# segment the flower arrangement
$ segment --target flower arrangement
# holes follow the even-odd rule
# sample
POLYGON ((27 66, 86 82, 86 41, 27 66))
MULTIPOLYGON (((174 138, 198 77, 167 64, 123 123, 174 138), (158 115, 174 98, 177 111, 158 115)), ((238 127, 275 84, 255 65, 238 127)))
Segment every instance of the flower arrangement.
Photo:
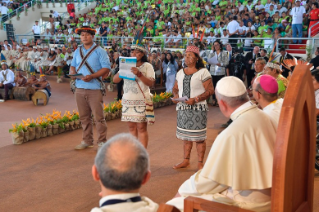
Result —
MULTIPOLYGON (((61 111, 53 110, 53 112, 51 113, 42 114, 34 120, 33 118, 29 118, 19 123, 12 124, 12 128, 8 130, 12 135, 13 144, 21 144, 29 141, 59 134, 64 132, 81 128, 79 117, 79 113, 75 110, 71 112, 66 110, 63 115, 61 111)), ((114 101, 103 105, 104 116, 107 121, 122 117, 121 116, 122 110, 122 104, 121 100, 119 101, 114 101)), ((172 104, 170 97, 172 97, 172 93, 163 92, 159 94, 155 94, 152 99, 154 103, 154 108, 162 107, 168 105, 172 104)))

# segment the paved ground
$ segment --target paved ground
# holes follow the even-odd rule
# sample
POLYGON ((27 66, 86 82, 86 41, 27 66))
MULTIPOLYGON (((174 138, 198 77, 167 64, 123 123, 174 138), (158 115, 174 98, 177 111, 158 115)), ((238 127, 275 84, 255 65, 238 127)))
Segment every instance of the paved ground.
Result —
MULTIPOLYGON (((15 211, 57 211, 61 212, 80 211, 89 211, 93 207, 98 206, 99 196, 99 185, 91 178, 91 168, 96 152, 96 148, 80 151, 72 150, 81 140, 81 129, 56 136, 34 141, 21 145, 12 145, 11 137, 8 131, 12 124, 28 117, 36 117, 41 113, 51 112, 54 108, 61 111, 77 109, 73 95, 69 90, 68 83, 56 84, 54 77, 49 77, 53 89, 49 104, 45 106, 33 106, 32 102, 24 102, 12 100, 0 104, 0 201, 0 211, 10 212, 15 211)), ((148 150, 151 160, 152 179, 141 189, 141 194, 149 197, 153 200, 160 203, 167 201, 174 196, 180 184, 196 171, 197 159, 195 150, 193 150, 191 158, 191 168, 177 171, 170 167, 182 159, 182 143, 175 138, 176 114, 174 105, 156 110, 156 125, 149 127, 150 142, 148 150)), ((216 136, 221 130, 220 125, 226 120, 216 107, 210 107, 208 118, 208 136, 207 145, 209 150, 216 136)), ((108 138, 120 132, 128 132, 127 125, 118 119, 108 122, 108 138)), ((319 197, 318 187, 319 173, 315 178, 315 200, 319 197)), ((108 93, 105 102, 113 101, 115 93, 108 93)), ((319 200, 314 205, 315 211, 319 211, 319 200)))

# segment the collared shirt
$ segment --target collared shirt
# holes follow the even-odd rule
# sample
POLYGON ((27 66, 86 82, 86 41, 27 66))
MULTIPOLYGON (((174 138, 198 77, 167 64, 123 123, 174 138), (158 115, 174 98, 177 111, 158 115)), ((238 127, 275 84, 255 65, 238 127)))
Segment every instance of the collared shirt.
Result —
POLYGON ((238 30, 239 26, 239 23, 236 21, 234 20, 232 21, 228 24, 227 29, 231 35, 232 34, 237 30, 238 30))
POLYGON ((302 6, 298 7, 295 7, 291 9, 290 14, 292 17, 292 24, 302 24, 303 22, 303 14, 307 12, 306 11, 304 7, 302 6))
POLYGON ((5 70, 0 71, 0 82, 3 82, 3 84, 7 84, 11 83, 14 86, 15 85, 14 80, 15 79, 14 72, 9 69, 5 70))
POLYGON ((59 13, 56 11, 54 11, 53 14, 54 18, 55 18, 59 17, 59 13))
MULTIPOLYGON (((94 72, 96 72, 103 68, 111 69, 110 64, 109 58, 105 50, 104 50, 100 47, 96 48, 87 60, 87 62, 91 67, 94 72)), ((73 55, 73 59, 71 63, 71 66, 76 68, 75 69, 79 72, 76 72, 82 74, 83 76, 90 75, 91 73, 84 64, 79 71, 77 70, 80 65, 82 61, 82 59, 80 55, 80 48, 77 48, 73 55)), ((89 82, 84 82, 83 80, 77 79, 75 84, 77 88, 96 90, 100 89, 101 86, 99 81, 96 79, 94 79, 89 82)), ((93 45, 88 49, 86 50, 82 45, 83 55, 84 56, 96 45, 94 42, 93 45)))
POLYGON ((34 32, 34 34, 40 34, 40 26, 36 25, 35 24, 32 28, 32 29, 34 32))
POLYGON ((100 199, 99 203, 100 207, 102 206, 105 201, 112 199, 119 199, 123 200, 138 196, 140 196, 140 194, 138 193, 126 193, 128 194, 123 194, 109 195, 104 197, 100 199))

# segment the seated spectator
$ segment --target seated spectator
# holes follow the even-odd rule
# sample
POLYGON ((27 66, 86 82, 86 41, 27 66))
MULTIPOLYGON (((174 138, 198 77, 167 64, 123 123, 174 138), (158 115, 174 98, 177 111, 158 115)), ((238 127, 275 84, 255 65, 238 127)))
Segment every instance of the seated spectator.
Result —
POLYGON ((4 89, 5 91, 4 97, 1 97, 5 100, 8 100, 9 98, 9 90, 13 88, 15 85, 14 80, 15 82, 15 79, 14 72, 10 70, 6 62, 2 62, 1 65, 2 71, 0 71, 0 88, 4 89))
POLYGON ((22 70, 19 70, 16 77, 15 81, 16 87, 25 87, 27 83, 27 78, 24 76, 23 75, 22 70))
POLYGON ((310 64, 312 64, 314 68, 315 69, 319 68, 319 47, 317 47, 315 53, 316 56, 312 59, 311 58, 310 64))
POLYGON ((261 76, 256 78, 254 82, 252 87, 254 99, 258 102, 258 104, 269 117, 270 119, 276 127, 277 130, 278 126, 280 115, 281 110, 283 102, 283 99, 278 99, 278 84, 276 80, 276 79, 269 75, 263 75, 261 76))
POLYGON ((268 62, 265 67, 264 72, 264 74, 266 74, 270 75, 276 79, 278 84, 278 97, 280 98, 284 98, 285 93, 288 85, 288 81, 285 77, 281 75, 282 71, 279 65, 278 65, 274 63, 268 62))
POLYGON ((97 212, 110 211, 117 212, 128 211, 135 212, 139 211, 148 212, 156 212, 159 206, 147 197, 141 197, 139 193, 140 187, 149 181, 151 174, 149 168, 149 157, 146 150, 136 138, 129 134, 120 134, 113 137, 100 148, 95 158, 95 162, 92 168, 92 174, 95 181, 98 181, 101 188, 101 194, 102 198, 100 201, 100 208, 93 208, 90 212, 97 212))
POLYGON ((28 79, 26 85, 25 86, 33 87, 34 84, 38 83, 38 80, 35 74, 31 74, 30 78, 28 79))
POLYGON ((35 88, 36 91, 39 90, 43 89, 47 91, 50 97, 51 95, 51 89, 50 84, 47 80, 45 75, 40 75, 40 77, 39 81, 33 84, 32 87, 35 88))
POLYGON ((188 196, 193 196, 234 206, 254 211, 270 211, 271 204, 272 171, 273 167, 272 164, 274 152, 274 147, 276 136, 276 129, 268 116, 249 101, 245 85, 241 80, 235 77, 224 77, 217 83, 215 92, 218 100, 219 107, 224 116, 233 120, 231 124, 217 136, 212 146, 206 162, 203 169, 199 170, 181 185, 175 198, 171 200, 167 203, 183 209, 184 198, 188 196), (241 171, 244 166, 246 171, 241 171), (232 149, 237 151, 230 151, 232 149))

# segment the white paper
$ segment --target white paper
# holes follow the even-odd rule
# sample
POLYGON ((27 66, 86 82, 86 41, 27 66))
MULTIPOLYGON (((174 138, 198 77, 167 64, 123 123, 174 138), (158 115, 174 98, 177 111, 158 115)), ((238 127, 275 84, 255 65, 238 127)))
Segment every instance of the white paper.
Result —
POLYGON ((177 102, 184 102, 189 100, 190 99, 186 96, 183 97, 174 99, 172 97, 171 99, 177 102))
POLYGON ((213 57, 209 59, 209 63, 215 65, 219 63, 216 56, 213 57))
POLYGON ((124 79, 135 80, 136 76, 133 74, 131 69, 132 67, 136 67, 136 61, 137 63, 136 57, 119 57, 119 77, 124 79))

